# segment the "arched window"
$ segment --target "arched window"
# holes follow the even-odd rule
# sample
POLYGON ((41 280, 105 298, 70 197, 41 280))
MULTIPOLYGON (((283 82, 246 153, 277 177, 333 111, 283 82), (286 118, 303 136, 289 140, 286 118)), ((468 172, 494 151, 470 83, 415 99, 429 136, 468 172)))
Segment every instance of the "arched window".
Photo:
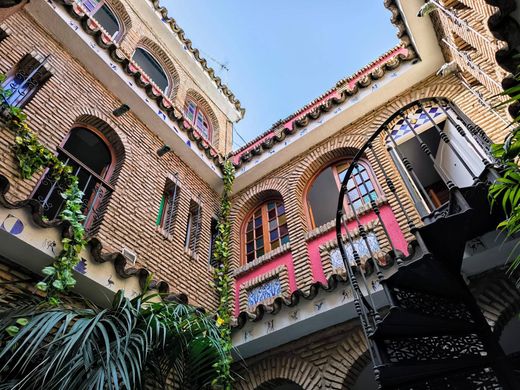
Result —
POLYGON ((284 205, 281 200, 270 200, 257 207, 246 222, 244 229, 245 262, 250 262, 279 247, 289 242, 289 235, 287 223, 287 219, 284 205))
POLYGON ((93 17, 114 40, 122 31, 121 26, 116 15, 111 9, 105 2, 104 0, 80 0, 81 4, 87 11, 89 16, 93 17))
POLYGON ((150 77, 155 84, 156 84, 165 94, 169 86, 169 82, 166 73, 163 68, 160 64, 153 56, 153 55, 146 50, 142 48, 137 48, 134 53, 132 58, 146 74, 146 75, 150 77))
MULTIPOLYGON (((314 180, 308 189, 306 198, 310 224, 312 229, 323 225, 335 219, 336 217, 336 206, 338 201, 340 186, 350 165, 351 160, 342 160, 331 165, 322 170, 314 180)), ((347 186, 349 199, 353 206, 357 209, 366 204, 370 203, 370 199, 377 199, 377 193, 368 164, 364 162, 360 162, 353 172, 347 186)))
POLYGON ((207 140, 211 140, 212 132, 211 124, 207 116, 200 107, 192 100, 187 99, 185 106, 185 114, 190 122, 196 127, 207 140))
MULTIPOLYGON (((113 190, 109 180, 112 174, 115 160, 113 152, 104 136, 96 130, 83 127, 75 127, 70 132, 62 147, 58 147, 58 158, 73 169, 73 174, 78 177, 80 190, 84 192, 83 201, 83 210, 86 217, 84 224, 87 231, 92 227, 93 222, 100 217, 103 207, 106 203, 108 197, 113 190)), ((58 182, 47 173, 40 182, 34 192, 33 198, 38 200, 43 206, 45 216, 50 220, 56 219, 64 207, 64 200, 60 195, 65 189, 62 183, 58 182)))

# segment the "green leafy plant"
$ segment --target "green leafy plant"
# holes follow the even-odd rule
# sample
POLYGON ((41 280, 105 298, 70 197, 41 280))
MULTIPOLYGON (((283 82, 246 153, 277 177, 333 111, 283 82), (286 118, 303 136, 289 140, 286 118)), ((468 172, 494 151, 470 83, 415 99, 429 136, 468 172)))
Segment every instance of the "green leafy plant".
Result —
POLYGON ((216 374, 216 362, 227 357, 220 338, 220 331, 211 317, 191 306, 163 300, 157 295, 142 295, 130 300, 119 290, 111 307, 104 310, 87 302, 80 303, 87 308, 78 309, 63 305, 51 306, 46 302, 37 303, 32 296, 13 296, 14 305, 0 308, 0 348, 0 389, 133 389, 150 388, 163 389, 172 388, 173 381, 180 389, 209 389, 216 374), (24 324, 10 336, 7 329, 20 321, 24 324))
POLYGON ((223 343, 223 348, 225 352, 225 358, 216 363, 215 368, 217 369, 218 375, 213 382, 214 387, 227 390, 231 390, 231 375, 230 368, 232 361, 231 352, 233 348, 231 340, 231 315, 230 311, 232 295, 232 280, 230 274, 230 242, 231 232, 230 215, 231 205, 230 198, 233 184, 235 177, 235 170, 231 160, 226 160, 222 167, 224 188, 222 195, 218 222, 217 225, 217 235, 214 246, 213 259, 216 266, 214 272, 214 285, 219 296, 219 302, 217 310, 217 323, 223 343))
MULTIPOLYGON (((489 193, 492 206, 498 203, 507 217, 497 227, 506 232, 507 237, 512 237, 520 232, 520 169, 518 163, 518 159, 520 151, 520 128, 516 128, 511 133, 503 144, 496 144, 492 146, 493 155, 502 163, 504 168, 499 178, 490 186, 489 193)), ((520 255, 511 260, 510 272, 514 272, 520 265, 520 255)))
MULTIPOLYGON (((35 286, 40 290, 47 293, 50 302, 56 304, 59 292, 65 292, 74 286, 76 282, 73 276, 73 269, 80 260, 79 254, 86 245, 84 228, 82 223, 85 218, 81 210, 83 193, 78 189, 78 178, 72 174, 72 167, 66 165, 52 152, 40 143, 35 133, 31 131, 26 122, 27 116, 17 107, 12 107, 7 104, 7 98, 10 92, 0 87, 0 105, 7 120, 7 126, 14 134, 14 144, 12 149, 17 160, 21 177, 28 180, 37 172, 43 168, 49 168, 49 173, 54 180, 61 182, 67 189, 60 194, 65 200, 63 209, 59 216, 61 220, 67 222, 69 227, 69 234, 64 235, 62 242, 63 249, 52 265, 44 268, 42 272, 46 278, 35 286)), ((5 75, 0 75, 0 84, 5 79, 5 75)))
MULTIPOLYGON (((502 166, 501 176, 490 187, 489 194, 491 205, 500 204, 501 207, 506 217, 497 227, 504 231, 508 237, 512 237, 520 232, 520 171, 519 163, 520 155, 520 128, 518 125, 520 122, 520 116, 516 116, 513 120, 513 128, 501 144, 493 144, 491 150, 492 154, 502 166)), ((515 103, 520 102, 520 83, 519 84, 503 92, 503 95, 510 96, 508 100, 498 106, 503 106, 515 103)), ((512 259, 509 271, 512 273, 520 267, 520 255, 512 259)), ((515 79, 520 82, 520 74, 515 79)), ((514 248, 513 253, 518 247, 518 243, 514 248)))

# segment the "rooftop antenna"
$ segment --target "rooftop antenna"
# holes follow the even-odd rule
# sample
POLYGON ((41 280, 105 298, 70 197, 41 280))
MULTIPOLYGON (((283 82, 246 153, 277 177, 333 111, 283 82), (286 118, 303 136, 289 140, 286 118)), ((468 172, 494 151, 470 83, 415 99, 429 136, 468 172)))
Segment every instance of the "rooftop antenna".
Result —
POLYGON ((219 70, 221 71, 225 70, 226 72, 230 70, 229 67, 229 63, 228 61, 222 62, 219 61, 207 53, 201 50, 200 51, 202 54, 215 63, 219 66, 219 70))

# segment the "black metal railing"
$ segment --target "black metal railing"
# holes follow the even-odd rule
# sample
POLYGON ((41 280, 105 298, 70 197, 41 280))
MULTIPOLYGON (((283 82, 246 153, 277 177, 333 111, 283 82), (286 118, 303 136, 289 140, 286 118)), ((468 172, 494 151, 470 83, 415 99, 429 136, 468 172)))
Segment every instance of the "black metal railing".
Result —
POLYGON ((45 82, 47 72, 45 67, 51 55, 46 55, 41 62, 31 56, 26 56, 24 59, 24 66, 18 66, 16 72, 12 76, 8 76, 2 87, 3 91, 0 97, 0 105, 4 107, 18 107, 27 102, 28 98, 40 87, 42 82, 45 82))
POLYGON ((407 105, 387 119, 368 139, 355 156, 343 179, 337 207, 336 234, 338 245, 353 293, 354 305, 368 343, 370 356, 375 366, 376 379, 380 379, 380 369, 385 361, 385 350, 370 340, 380 325, 387 310, 398 305, 394 291, 385 286, 388 275, 370 251, 370 257, 377 280, 383 288, 382 293, 373 289, 363 269, 361 258, 354 244, 351 222, 345 216, 352 215, 359 234, 371 251, 367 239, 367 232, 349 195, 348 182, 358 173, 361 159, 370 161, 374 168, 384 180, 379 183, 386 194, 395 216, 402 216, 406 225, 400 227, 404 237, 415 237, 406 248, 397 247, 376 200, 370 199, 370 208, 376 217, 381 234, 386 245, 385 252, 398 266, 389 272, 395 272, 411 261, 430 253, 419 228, 444 214, 439 214, 440 209, 450 209, 450 203, 466 202, 460 191, 492 180, 496 177, 493 167, 495 163, 489 152, 490 141, 483 131, 475 125, 450 102, 444 98, 421 99, 407 105), (389 159, 399 174, 399 178, 393 177, 387 163, 389 159), (355 267, 349 264, 347 246, 355 263, 355 267), (400 188, 403 184, 409 196, 404 196, 400 188), (446 203, 441 195, 445 189, 448 195, 446 203))
MULTIPOLYGON (((69 152, 62 148, 58 148, 58 155, 59 159, 72 168, 72 174, 78 177, 79 185, 79 189, 84 193, 82 209, 85 216, 84 225, 88 234, 93 234, 99 226, 100 221, 107 204, 109 198, 114 189, 111 185, 95 172, 76 158, 69 152)), ((44 215, 50 220, 56 219, 63 209, 65 201, 61 195, 66 189, 63 183, 54 179, 47 171, 33 194, 33 198, 39 201, 43 208, 44 215)))

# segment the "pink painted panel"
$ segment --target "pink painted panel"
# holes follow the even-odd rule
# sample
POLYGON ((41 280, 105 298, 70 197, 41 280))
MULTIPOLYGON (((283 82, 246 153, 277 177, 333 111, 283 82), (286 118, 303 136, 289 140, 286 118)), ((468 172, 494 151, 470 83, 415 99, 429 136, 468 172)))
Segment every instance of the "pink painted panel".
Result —
MULTIPOLYGON (((331 229, 329 232, 315 239, 308 242, 308 251, 311 263, 311 267, 313 274, 313 278, 314 282, 318 282, 326 284, 327 282, 323 269, 319 249, 320 245, 321 245, 336 238, 336 233, 335 229, 331 229)), ((396 249, 398 249, 408 255, 407 247, 408 245, 390 206, 389 205, 385 205, 380 208, 380 215, 386 227, 391 240, 396 249)), ((378 217, 372 212, 360 217, 360 222, 364 225, 378 217)), ((353 230, 357 228, 357 221, 352 221, 347 224, 349 229, 353 230)), ((346 232, 342 228, 343 233, 346 232)))
POLYGON ((291 252, 287 252, 279 257, 262 265, 259 267, 235 279, 235 308, 234 313, 237 317, 239 313, 239 295, 240 287, 245 283, 255 278, 263 275, 280 266, 285 266, 288 272, 289 284, 290 291, 291 293, 297 289, 295 275, 293 260, 291 252))

